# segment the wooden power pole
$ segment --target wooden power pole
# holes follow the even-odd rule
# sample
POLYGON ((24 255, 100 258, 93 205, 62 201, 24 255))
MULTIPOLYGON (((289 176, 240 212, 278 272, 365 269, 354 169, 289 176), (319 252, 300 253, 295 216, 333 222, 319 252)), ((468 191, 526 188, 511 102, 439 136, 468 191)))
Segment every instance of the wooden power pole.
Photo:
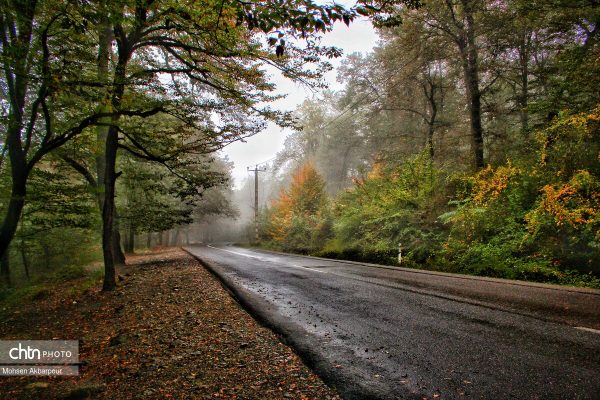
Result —
POLYGON ((257 163, 254 168, 255 169, 250 169, 250 167, 246 167, 249 172, 254 172, 255 180, 255 185, 254 208, 254 218, 255 238, 255 242, 259 242, 259 238, 258 227, 259 223, 258 219, 259 213, 259 207, 258 186, 259 182, 258 177, 258 173, 266 171, 266 168, 259 168, 257 163))

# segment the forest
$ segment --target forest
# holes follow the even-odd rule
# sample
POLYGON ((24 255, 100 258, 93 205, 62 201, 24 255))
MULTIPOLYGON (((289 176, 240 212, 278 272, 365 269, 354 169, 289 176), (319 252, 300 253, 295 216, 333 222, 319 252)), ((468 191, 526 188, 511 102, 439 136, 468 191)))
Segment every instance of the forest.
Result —
POLYGON ((400 246, 403 266, 504 278, 596 287, 600 287, 600 172, 599 89, 600 65, 598 36, 599 8, 591 1, 431 1, 417 8, 398 7, 390 17, 401 24, 374 21, 382 41, 371 54, 349 54, 337 75, 339 85, 303 103, 295 112, 298 134, 291 135, 269 170, 269 198, 260 213, 260 240, 263 247, 289 252, 396 265, 400 246))
POLYGON ((206 232, 218 228, 222 237, 276 250, 396 265, 399 244, 403 253, 403 266, 600 288, 600 189, 599 128, 600 111, 599 8, 592 0, 512 1, 360 1, 352 7, 302 0, 286 1, 110 1, 4 0, 0 2, 0 38, 2 71, 0 78, 0 213, 1 297, 8 301, 34 295, 46 282, 80 277, 103 278, 103 290, 114 290, 117 280, 115 269, 133 250, 210 238, 206 232), (236 199, 253 189, 249 182, 235 190, 230 177, 231 163, 219 150, 257 134, 269 123, 295 130, 261 179, 268 193, 258 214, 259 242, 254 241, 254 223, 237 230, 234 220, 241 214, 236 199), (382 40, 371 54, 347 54, 338 72, 338 84, 324 89, 322 78, 342 50, 320 45, 318 39, 337 23, 349 25, 358 17, 370 19, 382 40), (291 113, 270 106, 280 97, 269 77, 274 72, 315 90, 316 96, 291 113), (102 259, 102 268, 88 267, 102 259))
POLYGON ((124 252, 132 252, 141 240, 145 246, 172 245, 189 241, 191 222, 199 223, 210 215, 235 216, 237 211, 229 204, 231 163, 218 153, 223 147, 256 134, 268 123, 290 126, 291 113, 278 111, 269 105, 279 98, 268 74, 279 73, 310 87, 319 87, 323 72, 332 68, 326 60, 339 54, 339 49, 318 45, 317 39, 337 22, 348 24, 360 13, 367 15, 366 7, 347 9, 337 4, 319 5, 309 1, 278 2, 206 1, 106 1, 7 0, 0 2, 0 39, 2 71, 0 79, 0 271, 3 297, 15 299, 34 294, 44 282, 86 276, 103 276, 103 290, 110 291, 116 288, 115 266, 125 263, 124 252), (104 268, 85 268, 102 259, 104 268))

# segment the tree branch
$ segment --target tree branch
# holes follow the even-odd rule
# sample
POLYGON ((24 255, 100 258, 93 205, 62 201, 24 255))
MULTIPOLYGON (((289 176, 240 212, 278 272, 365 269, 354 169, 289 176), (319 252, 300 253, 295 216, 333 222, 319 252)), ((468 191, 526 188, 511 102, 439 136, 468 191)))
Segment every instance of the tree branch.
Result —
POLYGON ((98 184, 95 178, 91 172, 87 168, 84 164, 80 163, 76 160, 66 155, 61 154, 60 157, 65 162, 84 177, 90 186, 97 189, 98 184))

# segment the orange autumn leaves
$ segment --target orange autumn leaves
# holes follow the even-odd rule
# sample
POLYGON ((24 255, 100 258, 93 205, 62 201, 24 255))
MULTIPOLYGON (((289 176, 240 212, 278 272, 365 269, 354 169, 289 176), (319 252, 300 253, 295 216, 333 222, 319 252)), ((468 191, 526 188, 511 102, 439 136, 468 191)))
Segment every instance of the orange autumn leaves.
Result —
POLYGON ((475 175, 474 180, 473 201, 479 205, 486 205, 498 198, 507 187, 512 177, 516 176, 520 171, 509 163, 508 165, 499 167, 494 169, 490 165, 475 175))
MULTIPOLYGON (((569 181, 550 183, 543 186, 540 190, 541 195, 534 209, 525 215, 525 219, 529 232, 538 232, 541 226, 552 227, 559 229, 568 227, 576 230, 587 229, 594 229, 596 238, 600 236, 598 229, 600 225, 600 183, 588 170, 580 170, 575 173, 569 181)), ((505 166, 494 168, 489 166, 475 175, 472 196, 472 200, 476 205, 485 207, 490 206, 506 192, 512 182, 518 183, 524 172, 513 166, 509 163, 505 166)))
POLYGON ((568 182, 560 184, 551 184, 544 186, 542 190, 543 196, 536 209, 525 217, 531 229, 537 229, 538 225, 549 219, 557 227, 569 226, 575 229, 582 229, 596 227, 595 236, 600 236, 598 229, 600 222, 600 183, 590 172, 583 170, 577 172, 568 182))
POLYGON ((267 233, 271 240, 285 247, 304 248, 311 248, 311 243, 315 238, 315 233, 321 230, 327 218, 328 200, 324 190, 325 183, 312 164, 308 163, 300 167, 293 176, 290 186, 287 190, 282 190, 278 198, 274 201, 270 210, 270 215, 267 233))

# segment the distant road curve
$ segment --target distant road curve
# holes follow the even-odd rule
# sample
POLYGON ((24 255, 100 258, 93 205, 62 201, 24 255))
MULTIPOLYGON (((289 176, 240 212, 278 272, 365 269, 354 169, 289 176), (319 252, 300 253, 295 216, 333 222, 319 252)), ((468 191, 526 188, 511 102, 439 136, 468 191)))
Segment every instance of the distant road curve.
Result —
POLYGON ((346 399, 462 398, 519 399, 600 399, 600 291, 380 266, 276 253, 223 245, 187 246, 188 251, 212 270, 247 308, 266 324, 281 334, 327 382, 335 386, 346 399))

